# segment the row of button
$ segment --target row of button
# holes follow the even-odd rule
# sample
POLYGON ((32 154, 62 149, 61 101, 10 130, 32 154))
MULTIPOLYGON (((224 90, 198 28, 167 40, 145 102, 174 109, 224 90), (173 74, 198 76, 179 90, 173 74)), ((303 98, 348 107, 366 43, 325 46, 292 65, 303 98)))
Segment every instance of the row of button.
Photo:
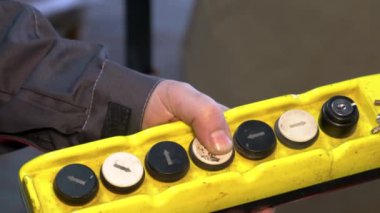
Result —
MULTIPOLYGON (((318 124, 308 112, 296 109, 287 111, 281 115, 275 124, 274 131, 267 123, 257 120, 249 120, 240 124, 233 137, 234 145, 237 152, 244 157, 253 160, 264 159, 273 153, 276 147, 276 136, 282 144, 290 148, 301 149, 308 147, 315 142, 319 134, 318 124)), ((83 205, 95 197, 99 187, 98 181, 94 172, 87 166, 80 164, 70 164, 61 169, 54 180, 54 190, 58 198, 69 205, 83 205)), ((180 144, 169 141, 163 141, 152 146, 145 158, 145 167, 150 176, 162 182, 171 182, 176 181, 184 177, 189 169, 190 163, 186 150, 180 144)), ((134 191, 142 184, 145 174, 143 165, 137 157, 129 153, 117 152, 109 156, 103 163, 100 170, 100 179, 106 188, 115 193, 128 193, 134 191)), ((333 137, 348 137, 354 130, 359 117, 357 106, 350 98, 342 96, 335 96, 327 101, 322 107, 319 125, 324 132, 333 137)), ((235 154, 234 150, 224 155, 216 155, 209 153, 206 148, 195 138, 191 143, 189 149, 189 155, 194 164, 203 169, 214 171, 226 168, 232 163, 235 154)))

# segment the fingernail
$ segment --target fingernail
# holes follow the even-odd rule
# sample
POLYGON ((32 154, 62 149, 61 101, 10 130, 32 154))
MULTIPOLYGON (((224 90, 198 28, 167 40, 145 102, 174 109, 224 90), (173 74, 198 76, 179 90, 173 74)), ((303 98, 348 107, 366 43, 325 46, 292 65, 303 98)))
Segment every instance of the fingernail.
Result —
POLYGON ((232 150, 232 142, 230 138, 223 130, 215 130, 211 135, 211 139, 212 147, 215 149, 213 150, 208 150, 214 154, 225 154, 232 150))

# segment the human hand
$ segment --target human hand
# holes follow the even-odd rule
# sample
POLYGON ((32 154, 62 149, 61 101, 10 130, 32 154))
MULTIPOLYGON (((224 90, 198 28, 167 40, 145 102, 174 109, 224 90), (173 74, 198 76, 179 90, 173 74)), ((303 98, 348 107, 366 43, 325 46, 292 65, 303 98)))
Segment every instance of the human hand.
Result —
MULTIPOLYGON (((190 84, 169 80, 165 80, 157 86, 148 102, 143 120, 143 129, 150 127, 179 120, 183 121, 192 127, 198 139, 211 153, 218 154, 224 154, 228 152, 232 149, 231 133, 223 115, 223 111, 227 110, 227 107, 219 104, 209 97, 195 89, 190 84)), ((272 207, 259 210, 249 210, 248 212, 267 213, 274 213, 275 211, 272 207)), ((237 208, 231 209, 231 212, 247 212, 247 211, 237 208)))
POLYGON ((189 84, 171 80, 165 80, 160 83, 153 92, 148 102, 146 107, 142 125, 143 129, 154 126, 179 120, 183 121, 192 127, 198 140, 204 145, 207 150, 214 154, 225 154, 232 150, 231 134, 228 126, 225 120, 223 113, 227 108, 224 106, 217 103, 211 98, 195 89, 189 84))

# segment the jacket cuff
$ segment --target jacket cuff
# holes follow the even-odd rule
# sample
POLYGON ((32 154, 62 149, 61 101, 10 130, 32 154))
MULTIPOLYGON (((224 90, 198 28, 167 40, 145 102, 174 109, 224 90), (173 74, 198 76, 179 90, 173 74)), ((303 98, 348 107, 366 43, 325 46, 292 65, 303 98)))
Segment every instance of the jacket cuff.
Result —
POLYGON ((127 68, 108 60, 104 60, 101 70, 94 84, 91 96, 90 106, 88 107, 87 118, 82 128, 83 132, 84 141, 89 141, 119 135, 133 134, 141 130, 142 122, 143 117, 147 103, 152 93, 162 79, 156 77, 145 75, 127 68))

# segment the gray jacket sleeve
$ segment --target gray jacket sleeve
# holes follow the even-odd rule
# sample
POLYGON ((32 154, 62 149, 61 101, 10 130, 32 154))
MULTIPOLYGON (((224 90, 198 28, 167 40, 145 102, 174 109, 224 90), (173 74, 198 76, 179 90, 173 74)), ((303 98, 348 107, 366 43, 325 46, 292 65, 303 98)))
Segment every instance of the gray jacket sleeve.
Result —
POLYGON ((108 60, 104 47, 83 42, 64 39, 59 36, 45 18, 36 10, 28 6, 14 2, 0 1, 0 138, 17 138, 24 142, 45 150, 52 150, 116 135, 122 135, 134 133, 140 130, 145 107, 150 95, 158 83, 159 79, 143 75, 108 60))

